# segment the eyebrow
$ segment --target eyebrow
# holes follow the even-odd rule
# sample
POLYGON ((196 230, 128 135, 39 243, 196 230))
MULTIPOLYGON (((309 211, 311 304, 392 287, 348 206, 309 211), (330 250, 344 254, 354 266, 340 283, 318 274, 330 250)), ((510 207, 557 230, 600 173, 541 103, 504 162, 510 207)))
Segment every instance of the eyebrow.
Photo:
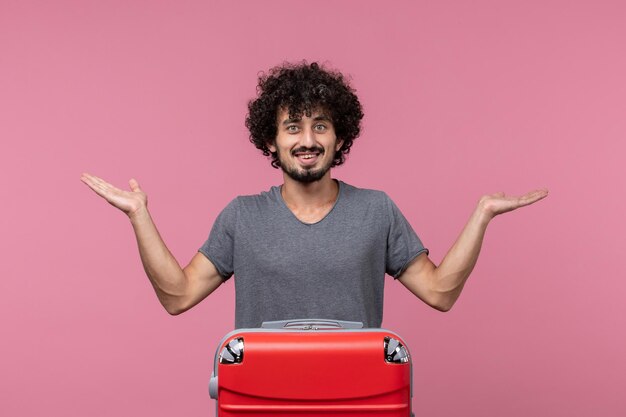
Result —
MULTIPOLYGON (((322 114, 313 118, 313 121, 324 121, 331 122, 331 118, 324 114, 322 114)), ((283 125, 287 125, 291 123, 297 123, 301 121, 303 119, 300 117, 296 118, 289 118, 283 121, 282 123, 283 125)))

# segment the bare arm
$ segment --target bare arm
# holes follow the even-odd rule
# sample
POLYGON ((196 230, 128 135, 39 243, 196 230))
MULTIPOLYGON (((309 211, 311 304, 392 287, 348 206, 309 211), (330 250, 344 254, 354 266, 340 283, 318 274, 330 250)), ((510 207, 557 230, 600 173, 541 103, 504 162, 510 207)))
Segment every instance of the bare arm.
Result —
POLYGON ((204 255, 197 253, 183 270, 163 241, 149 213, 147 206, 147 197, 133 178, 129 182, 131 192, 119 189, 99 178, 88 174, 83 174, 80 179, 95 192, 111 204, 125 213, 129 218, 137 239, 140 256, 144 269, 154 288, 160 302, 170 314, 179 314, 189 309, 213 292, 223 281, 216 268, 204 255))
POLYGON ((508 197, 501 193, 489 195, 482 197, 477 207, 454 244, 444 258, 438 267, 424 254, 417 257, 399 278, 400 282, 408 288, 411 292, 431 306, 442 311, 448 311, 459 297, 467 279, 472 271, 478 259, 486 229, 490 221, 496 216, 536 202, 548 196, 547 190, 537 190, 520 197, 508 197))

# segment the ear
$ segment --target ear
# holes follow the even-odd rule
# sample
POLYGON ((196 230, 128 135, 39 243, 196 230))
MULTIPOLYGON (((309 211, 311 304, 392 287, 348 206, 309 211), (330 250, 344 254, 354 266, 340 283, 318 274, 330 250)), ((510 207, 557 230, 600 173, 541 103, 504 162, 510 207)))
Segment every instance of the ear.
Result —
POLYGON ((335 147, 335 151, 338 152, 341 148, 344 142, 344 140, 337 140, 336 146, 335 147))
POLYGON ((267 142, 266 145, 270 152, 275 153, 277 149, 275 143, 275 141, 271 141, 273 142, 267 142))

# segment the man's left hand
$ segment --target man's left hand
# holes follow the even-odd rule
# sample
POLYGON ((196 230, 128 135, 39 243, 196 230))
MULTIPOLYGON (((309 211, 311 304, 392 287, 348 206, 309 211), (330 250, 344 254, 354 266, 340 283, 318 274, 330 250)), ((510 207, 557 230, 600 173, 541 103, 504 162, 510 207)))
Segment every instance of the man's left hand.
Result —
POLYGON ((548 195, 548 189, 539 189, 520 196, 507 196, 502 192, 483 196, 480 200, 479 207, 489 220, 497 215, 515 210, 515 209, 532 204, 544 198, 548 195))

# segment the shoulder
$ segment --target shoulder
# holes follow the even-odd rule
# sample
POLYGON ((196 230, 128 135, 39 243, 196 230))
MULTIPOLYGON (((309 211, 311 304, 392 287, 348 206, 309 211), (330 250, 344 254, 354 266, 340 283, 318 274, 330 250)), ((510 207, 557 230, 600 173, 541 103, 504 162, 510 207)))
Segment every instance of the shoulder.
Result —
POLYGON ((361 188, 353 186, 344 182, 340 181, 342 194, 344 195, 347 200, 363 204, 365 203, 370 205, 372 204, 386 206, 392 201, 387 194, 383 191, 373 189, 361 188))
POLYGON ((280 188, 275 186, 266 191, 257 194, 247 195, 240 195, 234 198, 225 208, 223 212, 228 214, 229 218, 235 218, 239 221, 244 219, 259 220, 267 217, 278 210, 281 203, 280 196, 280 188))
POLYGON ((278 187, 273 187, 269 190, 252 195, 239 195, 232 199, 222 210, 216 219, 215 224, 221 224, 230 225, 230 227, 243 226, 242 222, 248 225, 253 224, 269 217, 272 213, 276 211, 277 197, 281 195, 278 187))
POLYGON ((386 192, 380 190, 360 188, 342 182, 342 194, 345 190, 345 204, 352 210, 363 210, 369 212, 379 220, 387 219, 389 222, 401 215, 400 210, 386 192))
POLYGON ((269 190, 260 192, 259 194, 243 195, 238 196, 230 203, 236 205, 240 209, 255 208, 257 209, 264 206, 270 206, 279 202, 280 192, 280 188, 277 186, 272 186, 269 190))

